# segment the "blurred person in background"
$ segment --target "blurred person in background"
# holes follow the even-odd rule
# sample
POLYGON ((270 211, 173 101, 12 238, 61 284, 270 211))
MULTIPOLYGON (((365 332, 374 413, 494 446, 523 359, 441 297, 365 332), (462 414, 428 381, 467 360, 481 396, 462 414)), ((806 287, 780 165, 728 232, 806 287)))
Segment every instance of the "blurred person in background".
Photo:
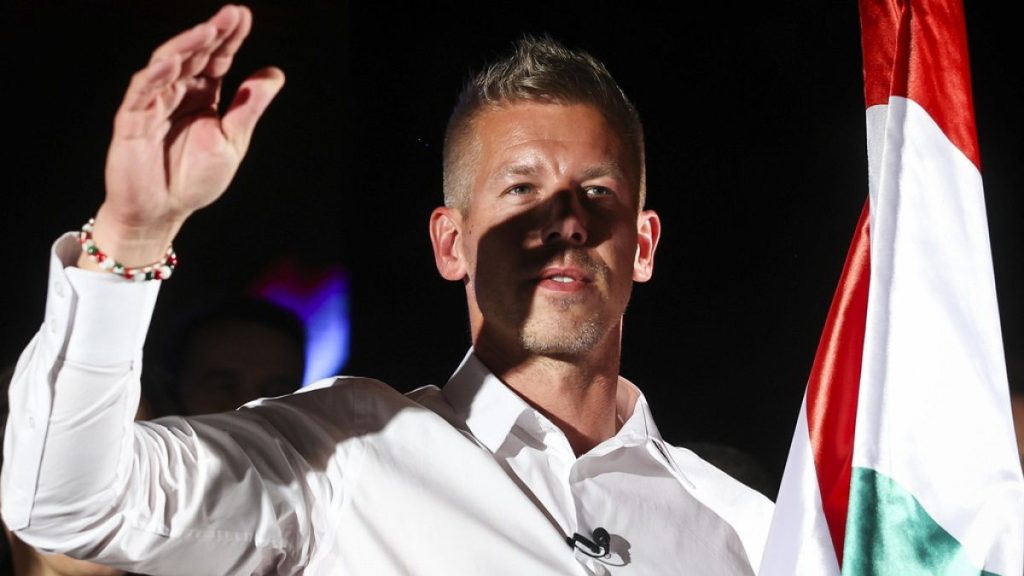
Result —
POLYGON ((273 303, 256 299, 234 299, 202 313, 187 325, 175 346, 169 368, 172 372, 172 387, 180 406, 182 415, 193 415, 229 411, 258 398, 283 396, 301 388, 305 364, 305 330, 302 321, 293 313, 273 303))

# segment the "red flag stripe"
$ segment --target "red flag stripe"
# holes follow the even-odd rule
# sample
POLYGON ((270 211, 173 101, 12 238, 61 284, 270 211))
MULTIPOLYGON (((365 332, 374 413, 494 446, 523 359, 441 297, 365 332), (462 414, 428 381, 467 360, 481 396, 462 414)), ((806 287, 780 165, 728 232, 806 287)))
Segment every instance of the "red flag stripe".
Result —
POLYGON ((901 96, 912 100, 925 109, 949 139, 980 169, 980 157, 977 144, 963 8, 960 0, 860 0, 866 105, 887 104, 890 96, 901 96))
POLYGON ((870 275, 869 224, 869 204, 865 203, 821 337, 808 382, 806 406, 809 433, 823 509, 837 558, 842 563, 851 474, 851 469, 870 275))

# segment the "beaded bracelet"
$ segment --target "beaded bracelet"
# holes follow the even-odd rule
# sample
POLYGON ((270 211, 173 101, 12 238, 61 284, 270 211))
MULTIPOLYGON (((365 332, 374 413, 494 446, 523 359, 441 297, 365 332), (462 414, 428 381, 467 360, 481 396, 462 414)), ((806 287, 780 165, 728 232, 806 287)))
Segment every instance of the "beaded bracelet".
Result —
POLYGON ((82 226, 79 239, 83 252, 92 260, 98 263, 101 268, 129 280, 141 281, 152 280, 161 280, 169 278, 179 262, 172 246, 168 246, 163 259, 152 264, 140 267, 127 267, 116 261, 100 250, 93 240, 93 228, 96 219, 92 218, 82 226))

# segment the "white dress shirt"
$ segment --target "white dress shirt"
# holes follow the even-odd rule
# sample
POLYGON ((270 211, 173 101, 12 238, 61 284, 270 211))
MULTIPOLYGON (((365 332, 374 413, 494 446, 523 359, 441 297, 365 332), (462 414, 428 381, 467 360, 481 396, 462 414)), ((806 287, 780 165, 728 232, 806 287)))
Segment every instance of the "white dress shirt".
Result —
POLYGON ((617 434, 577 459, 563 433, 501 382, 471 352, 443 389, 427 385, 404 396, 376 380, 345 377, 326 380, 291 396, 255 401, 232 413, 134 423, 143 342, 160 283, 124 281, 112 275, 67 268, 77 258, 78 246, 70 234, 55 244, 45 322, 20 359, 10 390, 11 410, 5 444, 2 503, 5 522, 31 544, 152 574, 332 574, 499 575, 503 574, 730 575, 754 574, 773 509, 769 501, 688 452, 663 442, 644 398, 633 384, 620 377, 617 408, 621 426, 617 434), (594 559, 565 541, 576 532, 590 538, 598 526, 610 532, 610 552, 594 559))

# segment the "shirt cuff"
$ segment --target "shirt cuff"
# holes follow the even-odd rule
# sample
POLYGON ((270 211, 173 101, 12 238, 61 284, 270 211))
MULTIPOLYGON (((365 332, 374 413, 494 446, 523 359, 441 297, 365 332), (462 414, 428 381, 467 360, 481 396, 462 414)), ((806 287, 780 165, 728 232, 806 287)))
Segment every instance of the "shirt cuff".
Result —
POLYGON ((85 270, 75 267, 80 251, 77 233, 67 233, 54 244, 51 258, 50 279, 47 301, 46 324, 44 328, 48 338, 59 338, 65 360, 95 366, 110 366, 132 361, 137 357, 145 340, 161 281, 131 281, 110 273, 85 270))

